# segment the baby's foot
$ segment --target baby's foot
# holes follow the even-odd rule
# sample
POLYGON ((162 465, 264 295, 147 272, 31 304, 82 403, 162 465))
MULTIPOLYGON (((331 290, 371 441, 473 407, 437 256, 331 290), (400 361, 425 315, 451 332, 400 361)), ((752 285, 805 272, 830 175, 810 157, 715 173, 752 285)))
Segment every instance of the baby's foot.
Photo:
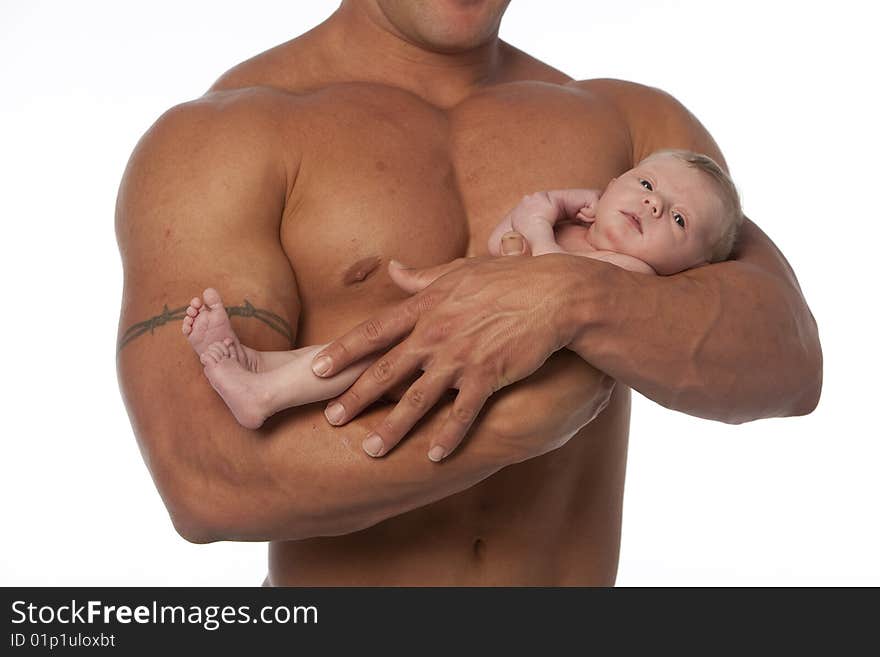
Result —
POLYGON ((202 298, 196 297, 192 299, 186 311, 186 316, 183 321, 182 329, 196 353, 201 355, 210 344, 221 342, 230 337, 236 344, 238 340, 233 330, 219 294, 214 288, 207 288, 204 292, 202 298))
POLYGON ((243 346, 232 328, 230 321, 218 292, 212 288, 207 288, 204 292, 202 297, 194 297, 186 310, 186 315, 183 320, 182 331, 197 354, 201 356, 208 346, 217 343, 222 343, 227 339, 232 341, 232 349, 237 360, 245 367, 252 371, 256 371, 256 364, 253 351, 243 346))
POLYGON ((237 358, 232 337, 209 345, 200 353, 200 359, 205 367, 203 371, 213 387, 223 399, 239 423, 246 428, 253 429, 259 428, 270 414, 268 396, 265 384, 265 375, 256 374, 250 371, 237 358))

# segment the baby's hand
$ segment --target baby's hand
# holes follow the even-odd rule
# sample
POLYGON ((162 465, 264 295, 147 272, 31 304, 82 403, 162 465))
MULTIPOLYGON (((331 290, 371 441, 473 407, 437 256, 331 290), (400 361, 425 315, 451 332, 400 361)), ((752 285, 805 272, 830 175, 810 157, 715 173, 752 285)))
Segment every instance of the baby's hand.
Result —
POLYGON ((578 220, 584 223, 592 223, 596 215, 596 203, 590 203, 583 206, 577 213, 575 217, 578 220))
POLYGON ((551 221, 555 213, 555 206, 546 192, 538 192, 524 196, 520 202, 508 213, 496 227, 489 239, 488 247, 490 254, 497 256, 503 255, 501 248, 501 239, 504 234, 513 231, 521 234, 528 244, 533 246, 536 239, 543 245, 546 241, 547 226, 552 237, 552 225, 551 221))
POLYGON ((595 211, 601 192, 589 189, 563 189, 565 190, 544 191, 526 195, 504 218, 491 235, 488 246, 491 254, 500 255, 501 235, 513 230, 522 234, 530 246, 533 255, 564 252, 555 239, 554 228, 558 222, 576 220, 590 224, 595 216, 595 211))
POLYGON ((583 204, 577 212, 575 218, 580 221, 588 224, 595 220, 598 203, 602 193, 597 190, 579 190, 580 199, 583 204))

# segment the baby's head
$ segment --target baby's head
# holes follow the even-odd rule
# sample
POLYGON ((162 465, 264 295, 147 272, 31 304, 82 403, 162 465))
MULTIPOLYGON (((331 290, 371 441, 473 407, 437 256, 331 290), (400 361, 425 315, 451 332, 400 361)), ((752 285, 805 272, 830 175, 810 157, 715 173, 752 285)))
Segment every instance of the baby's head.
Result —
POLYGON ((743 218, 738 193, 729 176, 709 157, 689 151, 677 150, 663 150, 651 154, 630 170, 611 181, 599 200, 590 232, 590 241, 594 248, 614 251, 635 257, 652 266, 658 274, 668 275, 705 264, 722 261, 729 256, 743 218))

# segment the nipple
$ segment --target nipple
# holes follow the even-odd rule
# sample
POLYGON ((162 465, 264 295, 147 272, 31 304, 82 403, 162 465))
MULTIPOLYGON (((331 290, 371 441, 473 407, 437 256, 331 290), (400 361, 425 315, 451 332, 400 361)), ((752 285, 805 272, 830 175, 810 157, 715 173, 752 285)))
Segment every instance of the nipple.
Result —
POLYGON ((353 285, 362 282, 378 269, 382 259, 378 256, 372 256, 363 259, 356 262, 347 269, 343 276, 343 281, 344 285, 353 285))

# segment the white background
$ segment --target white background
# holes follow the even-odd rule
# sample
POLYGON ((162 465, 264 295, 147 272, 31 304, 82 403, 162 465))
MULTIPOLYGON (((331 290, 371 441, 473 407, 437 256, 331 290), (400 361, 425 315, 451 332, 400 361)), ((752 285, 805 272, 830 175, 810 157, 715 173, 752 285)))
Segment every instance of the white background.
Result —
MULTIPOLYGON (((878 245, 877 121, 877 10, 866 2, 766 2, 514 0, 502 27, 502 37, 576 78, 619 77, 658 86, 678 97, 703 121, 724 150, 748 214, 772 236, 794 267, 820 327, 825 359, 825 386, 819 409, 809 417, 764 421, 732 427, 675 414, 635 397, 619 576, 620 585, 880 585, 880 529, 878 519, 880 447, 874 413, 878 320, 875 266, 869 262, 878 245)), ((0 9, 0 211, 2 226, 3 345, 0 574, 2 585, 256 585, 266 573, 264 544, 190 545, 176 535, 141 459, 117 388, 114 353, 122 277, 112 225, 116 192, 127 158, 141 134, 167 107, 201 95, 225 69, 312 27, 335 8, 335 1, 47 2, 5 0, 0 9)))

